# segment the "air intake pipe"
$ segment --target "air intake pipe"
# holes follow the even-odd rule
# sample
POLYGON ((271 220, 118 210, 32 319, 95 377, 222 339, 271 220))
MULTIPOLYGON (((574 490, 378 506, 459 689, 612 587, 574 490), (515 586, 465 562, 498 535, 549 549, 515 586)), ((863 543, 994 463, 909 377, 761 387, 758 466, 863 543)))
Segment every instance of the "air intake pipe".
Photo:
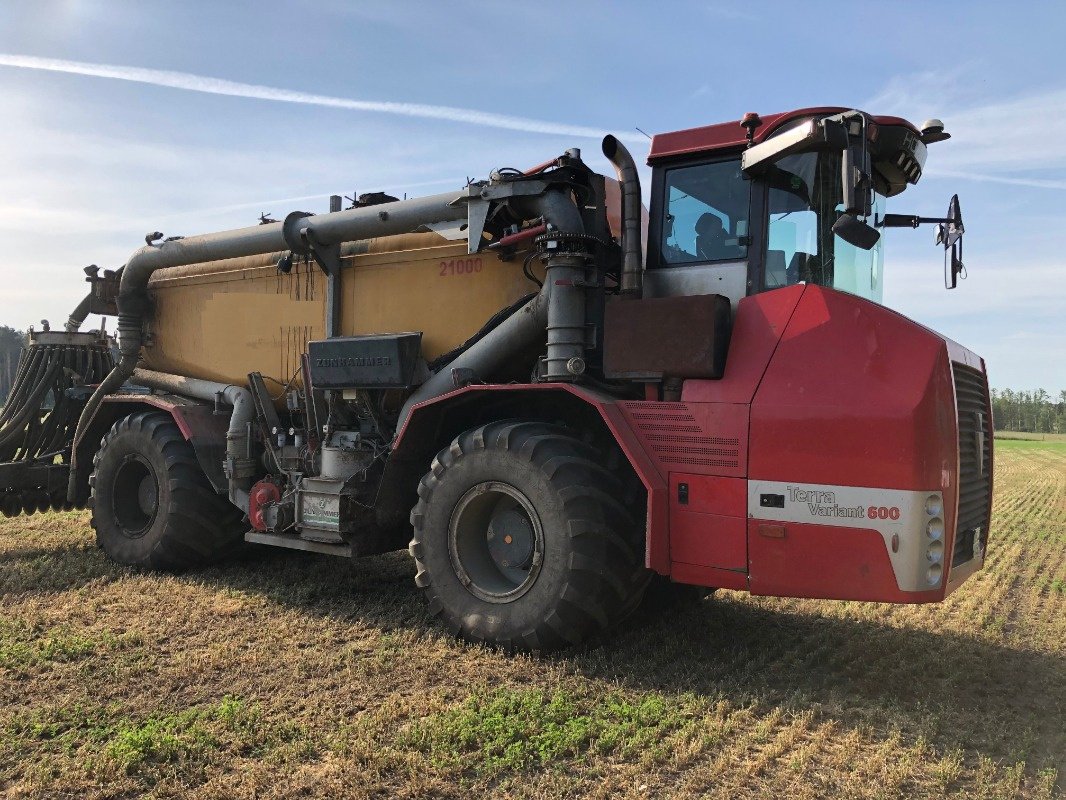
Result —
POLYGON ((620 295, 626 298, 641 298, 642 292, 643 272, 641 234, 641 214, 642 204, 640 182, 635 162, 626 147, 614 136, 606 135, 602 143, 602 151, 615 168, 622 192, 622 233, 621 237, 622 265, 620 284, 620 295))
MULTIPOLYGON (((452 376, 454 370, 469 370, 481 380, 488 379, 516 355, 540 345, 546 349, 544 378, 548 380, 574 379, 584 371, 585 325, 585 295, 581 285, 585 275, 584 256, 549 250, 545 263, 546 280, 539 293, 475 344, 441 369, 409 396, 399 414, 396 431, 402 431, 415 405, 435 398, 456 388, 452 376)), ((578 207, 565 190, 552 189, 539 195, 513 197, 508 201, 516 213, 528 219, 543 217, 553 230, 563 234, 579 234, 585 231, 578 207)))

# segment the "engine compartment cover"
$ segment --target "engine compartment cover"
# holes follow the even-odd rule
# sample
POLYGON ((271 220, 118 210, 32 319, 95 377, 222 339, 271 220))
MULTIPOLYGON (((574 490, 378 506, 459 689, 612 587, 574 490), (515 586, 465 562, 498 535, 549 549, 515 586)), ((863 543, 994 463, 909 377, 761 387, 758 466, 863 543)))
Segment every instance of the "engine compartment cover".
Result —
POLYGON ((415 385, 417 365, 420 357, 422 332, 383 334, 338 337, 308 342, 308 349, 311 379, 315 389, 339 389, 360 388, 375 389, 408 388, 415 385))

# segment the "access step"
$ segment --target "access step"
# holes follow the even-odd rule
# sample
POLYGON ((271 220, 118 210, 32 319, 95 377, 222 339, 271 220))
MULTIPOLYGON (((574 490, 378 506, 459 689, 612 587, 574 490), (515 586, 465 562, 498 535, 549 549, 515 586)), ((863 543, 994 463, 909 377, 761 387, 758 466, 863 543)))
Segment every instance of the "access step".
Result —
POLYGON ((297 550, 320 553, 342 557, 351 558, 353 555, 351 546, 347 544, 332 544, 312 541, 291 535, 266 533, 252 530, 243 535, 246 542, 287 548, 297 550))

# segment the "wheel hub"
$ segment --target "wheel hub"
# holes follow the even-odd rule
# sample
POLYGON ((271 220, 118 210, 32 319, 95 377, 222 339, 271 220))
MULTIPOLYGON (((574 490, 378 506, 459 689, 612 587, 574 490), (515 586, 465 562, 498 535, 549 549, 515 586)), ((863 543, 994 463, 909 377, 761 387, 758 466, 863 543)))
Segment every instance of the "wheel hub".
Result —
POLYGON ((543 558, 544 538, 539 518, 527 497, 513 486, 499 482, 485 482, 470 489, 454 507, 449 527, 449 552, 456 574, 471 593, 486 601, 500 603, 511 602, 529 590, 538 575, 543 558))
POLYGON ((112 491, 112 505, 114 517, 123 535, 129 538, 139 538, 145 534, 151 526, 157 514, 159 505, 159 488, 155 473, 150 464, 139 455, 129 455, 120 465, 115 475, 112 491))

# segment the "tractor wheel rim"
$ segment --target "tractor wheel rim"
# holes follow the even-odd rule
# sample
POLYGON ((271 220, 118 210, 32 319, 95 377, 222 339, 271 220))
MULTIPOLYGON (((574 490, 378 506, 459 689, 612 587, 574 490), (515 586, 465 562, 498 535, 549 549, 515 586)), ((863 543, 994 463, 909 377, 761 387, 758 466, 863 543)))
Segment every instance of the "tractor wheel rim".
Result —
POLYGON ((454 571, 467 590, 480 599, 495 603, 509 603, 524 595, 534 584, 543 564, 544 537, 540 519, 527 497, 516 488, 506 483, 491 481, 477 484, 464 494, 453 509, 449 525, 449 554, 454 571))
POLYGON ((145 458, 137 455, 131 455, 126 458, 119 467, 114 477, 112 500, 114 518, 124 536, 133 539, 142 537, 151 527, 157 515, 159 506, 159 487, 154 470, 145 458))

